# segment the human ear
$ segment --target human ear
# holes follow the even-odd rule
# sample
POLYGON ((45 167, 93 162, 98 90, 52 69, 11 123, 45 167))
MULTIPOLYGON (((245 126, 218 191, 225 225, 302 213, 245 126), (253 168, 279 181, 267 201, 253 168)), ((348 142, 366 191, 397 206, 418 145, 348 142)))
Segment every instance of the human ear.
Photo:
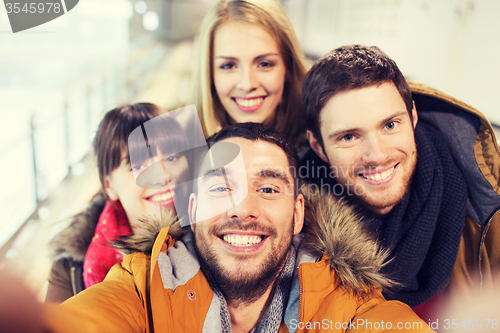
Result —
POLYGON ((197 202, 196 195, 193 193, 192 192, 189 198, 188 211, 188 212, 191 230, 194 232, 194 225, 196 222, 196 214, 197 202))
POLYGON ((322 147, 318 140, 316 139, 313 133, 309 130, 307 130, 307 137, 309 141, 310 145, 313 150, 324 162, 329 163, 328 159, 324 152, 322 147))
POLYGON ((104 187, 105 185, 105 191, 108 197, 113 201, 117 201, 119 198, 115 191, 114 190, 112 185, 111 182, 110 176, 109 175, 105 177, 105 182, 104 187))
POLYGON ((413 125, 414 130, 416 126, 418 121, 418 116, 417 111, 415 106, 415 102, 413 101, 412 117, 413 125))
POLYGON ((294 235, 300 233, 303 227, 304 217, 304 198, 301 192, 297 196, 295 203, 294 216, 294 235))

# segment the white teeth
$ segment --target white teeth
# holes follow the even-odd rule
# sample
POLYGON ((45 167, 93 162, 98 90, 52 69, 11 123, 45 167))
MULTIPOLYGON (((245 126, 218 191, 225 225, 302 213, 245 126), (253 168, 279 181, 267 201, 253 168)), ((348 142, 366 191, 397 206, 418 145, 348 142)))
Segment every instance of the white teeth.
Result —
POLYGON ((228 243, 234 246, 251 246, 259 243, 262 241, 262 237, 257 235, 243 235, 227 234, 223 236, 223 240, 228 243))
POLYGON ((150 198, 149 200, 155 202, 160 202, 170 200, 172 197, 172 192, 167 192, 167 193, 156 195, 150 198))
POLYGON ((380 173, 367 175, 361 175, 365 178, 371 180, 377 181, 384 180, 390 176, 393 172, 394 171, 394 167, 390 169, 380 173))
POLYGON ((236 103, 241 106, 243 107, 247 107, 247 108, 256 106, 260 104, 262 102, 263 98, 261 96, 260 98, 246 99, 235 98, 236 103))

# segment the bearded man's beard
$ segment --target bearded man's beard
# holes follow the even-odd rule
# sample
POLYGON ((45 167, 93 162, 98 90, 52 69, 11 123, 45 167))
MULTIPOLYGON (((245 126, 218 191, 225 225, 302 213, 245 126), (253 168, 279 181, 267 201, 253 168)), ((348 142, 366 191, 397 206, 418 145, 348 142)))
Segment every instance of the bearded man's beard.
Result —
MULTIPOLYGON (((195 226, 195 236, 196 250, 202 271, 205 275, 209 274, 217 284, 219 288, 224 295, 227 302, 233 306, 252 303, 261 297, 269 288, 279 275, 287 260, 293 235, 294 220, 292 221, 286 242, 277 245, 273 244, 266 259, 253 269, 254 274, 248 274, 248 270, 238 271, 230 271, 226 268, 222 266, 213 248, 210 248, 205 238, 197 235, 195 226)), ((258 223, 251 222, 249 223, 243 223, 243 230, 256 230, 252 227, 258 223)), ((235 266, 240 264, 245 268, 245 259, 240 259, 235 266)), ((216 230, 209 230, 209 234, 216 234, 216 230)))

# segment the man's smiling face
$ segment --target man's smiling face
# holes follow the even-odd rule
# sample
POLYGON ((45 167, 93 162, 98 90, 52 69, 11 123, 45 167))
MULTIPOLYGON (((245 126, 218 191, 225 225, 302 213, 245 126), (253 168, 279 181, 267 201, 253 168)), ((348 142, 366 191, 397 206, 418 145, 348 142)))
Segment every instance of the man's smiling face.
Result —
POLYGON ((251 141, 243 138, 230 138, 222 141, 237 144, 241 150, 244 167, 233 161, 225 167, 202 175, 198 181, 197 195, 193 194, 190 199, 189 209, 191 225, 195 235, 196 246, 202 263, 219 284, 227 298, 243 301, 252 301, 251 295, 261 296, 278 275, 285 263, 293 235, 299 233, 302 227, 304 204, 302 195, 294 196, 294 178, 290 171, 286 154, 278 146, 262 140, 251 141), (225 206, 229 200, 234 203, 229 209, 214 216, 215 207, 225 206))
POLYGON ((349 90, 338 93, 331 97, 320 112, 320 129, 324 144, 324 150, 309 131, 308 136, 312 147, 321 158, 335 168, 338 182, 343 185, 352 188, 356 188, 356 193, 361 192, 360 199, 372 211, 381 215, 387 214, 403 198, 406 193, 416 166, 417 154, 413 130, 418 120, 416 110, 412 109, 413 123, 409 116, 404 102, 393 82, 387 82, 380 84, 358 89, 349 90))

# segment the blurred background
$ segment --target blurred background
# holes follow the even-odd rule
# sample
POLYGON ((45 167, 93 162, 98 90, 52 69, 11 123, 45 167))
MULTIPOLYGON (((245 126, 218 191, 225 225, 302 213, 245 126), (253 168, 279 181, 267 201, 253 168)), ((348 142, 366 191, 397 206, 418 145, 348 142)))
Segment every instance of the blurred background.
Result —
MULTIPOLYGON (((122 103, 149 102, 158 104, 170 110, 184 105, 189 87, 193 42, 203 15, 216 0, 81 0, 73 10, 55 20, 13 35, 4 6, 0 7, 0 113, 2 121, 0 136, 0 267, 18 273, 43 300, 46 290, 46 281, 51 264, 47 256, 47 242, 67 224, 66 217, 78 212, 98 190, 99 182, 90 146, 98 123, 106 111, 122 103)), ((469 104, 483 112, 493 125, 500 125, 500 114, 496 99, 500 74, 500 0, 280 0, 289 16, 304 51, 311 61, 339 46, 349 44, 377 45, 395 60, 407 78, 429 85, 469 104)))

